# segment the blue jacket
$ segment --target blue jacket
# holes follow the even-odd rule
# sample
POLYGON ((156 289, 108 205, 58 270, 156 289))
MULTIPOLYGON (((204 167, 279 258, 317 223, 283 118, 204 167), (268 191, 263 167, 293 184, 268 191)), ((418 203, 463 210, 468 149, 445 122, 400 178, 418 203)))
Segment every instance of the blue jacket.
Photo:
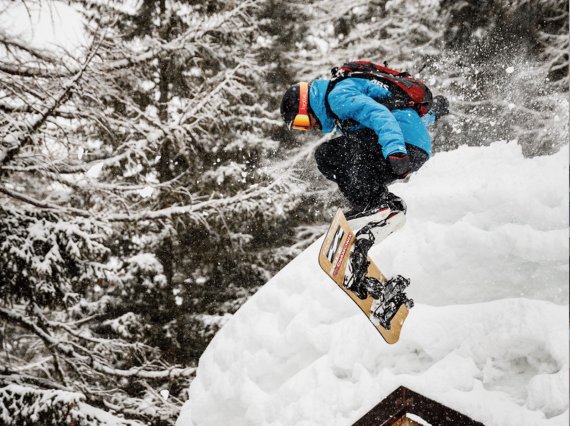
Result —
MULTIPOLYGON (((331 109, 341 120, 352 119, 360 124, 350 129, 351 131, 363 128, 371 128, 377 135, 385 158, 395 153, 407 153, 405 144, 409 144, 419 147, 431 157, 431 138, 426 126, 433 124, 435 120, 433 113, 429 113, 420 118, 416 111, 410 108, 391 111, 375 100, 393 96, 387 89, 376 81, 359 78, 348 78, 337 83, 328 98, 331 109)), ((311 82, 309 95, 310 106, 320 123, 323 133, 333 132, 335 126, 333 118, 327 112, 324 99, 329 80, 315 80, 311 82)))

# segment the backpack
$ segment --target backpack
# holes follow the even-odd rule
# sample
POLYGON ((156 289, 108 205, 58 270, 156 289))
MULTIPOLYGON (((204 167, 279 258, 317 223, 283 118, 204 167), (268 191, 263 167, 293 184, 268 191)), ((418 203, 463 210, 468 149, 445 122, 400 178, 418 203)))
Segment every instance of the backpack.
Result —
POLYGON ((364 78, 378 81, 387 87, 394 97, 379 101, 377 101, 391 110, 408 108, 410 107, 416 110, 420 117, 425 115, 430 110, 432 103, 432 94, 429 88, 422 82, 414 78, 407 72, 400 72, 381 65, 375 64, 369 61, 355 61, 346 63, 339 67, 332 68, 331 73, 332 77, 328 85, 325 96, 325 106, 329 114, 334 118, 335 123, 342 131, 358 123, 353 120, 341 120, 332 111, 328 100, 328 96, 337 83, 347 78, 364 78))

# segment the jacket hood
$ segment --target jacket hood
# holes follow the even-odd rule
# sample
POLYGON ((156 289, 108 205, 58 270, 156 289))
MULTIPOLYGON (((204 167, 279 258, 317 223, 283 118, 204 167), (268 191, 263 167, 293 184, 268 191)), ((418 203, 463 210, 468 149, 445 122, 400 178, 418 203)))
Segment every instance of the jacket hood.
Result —
POLYGON ((328 80, 321 80, 317 79, 312 81, 310 85, 309 98, 310 105, 313 112, 321 125, 321 129, 323 133, 329 133, 333 132, 335 127, 333 119, 327 112, 325 104, 325 96, 329 82, 328 80))

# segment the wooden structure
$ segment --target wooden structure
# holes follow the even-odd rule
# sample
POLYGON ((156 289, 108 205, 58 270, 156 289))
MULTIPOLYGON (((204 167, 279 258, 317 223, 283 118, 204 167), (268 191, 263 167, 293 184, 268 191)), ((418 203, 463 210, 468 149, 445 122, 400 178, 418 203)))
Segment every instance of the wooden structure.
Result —
POLYGON ((412 426, 429 424, 435 426, 484 426, 483 424, 472 419, 452 409, 419 394, 405 387, 401 386, 382 401, 352 426, 412 426), (415 415, 418 417, 417 421, 413 419, 415 415), (407 414, 413 414, 409 418, 407 414), (419 419, 424 420, 424 424, 419 419))

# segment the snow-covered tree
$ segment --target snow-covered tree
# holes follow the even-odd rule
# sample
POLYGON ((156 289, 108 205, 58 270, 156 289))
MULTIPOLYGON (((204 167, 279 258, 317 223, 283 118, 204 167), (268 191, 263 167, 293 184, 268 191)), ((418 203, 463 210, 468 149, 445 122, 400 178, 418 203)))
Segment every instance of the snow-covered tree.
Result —
POLYGON ((90 34, 91 46, 69 53, 41 49, 22 39, 1 33, 0 176, 1 205, 0 284, 3 355, 3 383, 22 385, 2 394, 4 405, 37 407, 43 419, 88 421, 73 414, 78 403, 110 410, 120 417, 158 424, 172 422, 198 355, 227 312, 233 312, 255 287, 262 284, 282 260, 270 255, 273 241, 263 235, 285 235, 286 212, 297 204, 288 175, 274 176, 260 168, 263 157, 278 144, 265 136, 279 123, 264 91, 270 66, 264 65, 260 52, 268 47, 255 18, 264 11, 259 2, 199 2, 167 1, 145 2, 134 8, 121 2, 73 2, 83 15, 90 34), (50 409, 38 403, 56 392, 58 401, 69 401, 68 410, 56 404, 50 409), (168 400, 160 391, 169 391, 168 400), (181 360, 187 367, 176 367, 181 360))
MULTIPOLYGON (((485 144, 498 139, 517 140, 528 156, 555 151, 568 137, 568 0, 473 1, 419 0, 339 1, 319 0, 308 2, 159 0, 139 2, 76 0, 68 2, 84 18, 87 44, 65 49, 42 46, 15 32, 0 31, 0 310, 2 353, 0 404, 2 422, 19 424, 28 413, 52 423, 76 422, 98 424, 109 410, 118 422, 172 423, 197 360, 206 344, 232 312, 276 271, 323 232, 328 213, 342 203, 337 191, 315 171, 311 152, 325 139, 312 135, 294 135, 284 129, 277 113, 281 94, 293 82, 328 76, 330 68, 352 59, 369 59, 407 70, 450 98, 452 112, 433 131, 436 151, 467 144, 485 144)), ((56 0, 21 4, 57 13, 56 0)))

